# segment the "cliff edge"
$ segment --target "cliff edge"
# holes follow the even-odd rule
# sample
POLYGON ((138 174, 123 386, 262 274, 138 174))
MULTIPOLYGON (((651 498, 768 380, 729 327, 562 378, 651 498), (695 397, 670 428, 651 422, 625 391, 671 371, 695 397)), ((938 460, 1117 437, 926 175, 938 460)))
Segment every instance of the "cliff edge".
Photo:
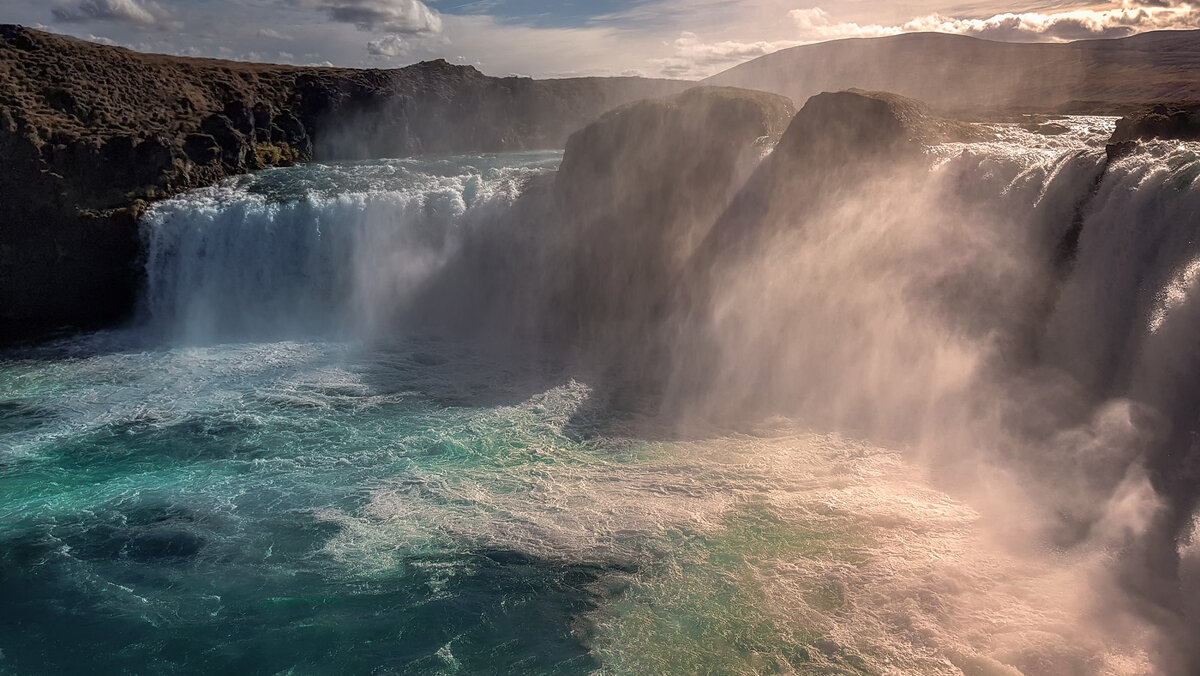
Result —
POLYGON ((688 83, 634 78, 586 78, 538 81, 526 78, 496 78, 439 60, 388 71, 298 67, 143 54, 16 26, 2 25, 0 29, 0 163, 6 170, 0 173, 0 340, 39 334, 58 327, 89 327, 115 323, 132 311, 139 281, 137 220, 146 203, 247 171, 311 160, 355 159, 437 153, 487 152, 562 147, 569 135, 609 109, 634 100, 681 91, 688 83))

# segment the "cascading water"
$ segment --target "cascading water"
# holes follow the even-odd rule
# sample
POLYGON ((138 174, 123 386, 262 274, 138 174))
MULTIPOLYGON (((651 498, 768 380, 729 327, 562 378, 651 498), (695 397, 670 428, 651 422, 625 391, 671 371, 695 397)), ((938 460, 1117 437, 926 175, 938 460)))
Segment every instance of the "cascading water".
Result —
POLYGON ((531 153, 515 156, 485 156, 430 160, 397 160, 337 165, 321 165, 261 172, 155 205, 143 220, 143 236, 147 258, 145 312, 150 325, 188 343, 223 339, 262 339, 315 335, 363 336, 384 328, 406 305, 416 292, 453 254, 464 237, 510 204, 528 179, 557 165, 559 153, 531 153))
MULTIPOLYGON (((554 282, 555 250, 572 236, 560 223, 532 229, 509 210, 529 179, 553 169, 557 154, 534 154, 299 167, 259 173, 158 204, 145 218, 147 293, 139 326, 6 356, 0 363, 0 599, 0 671, 277 672, 832 673, 1144 674, 1166 663, 1161 626, 1129 612, 1110 573, 1173 493, 1160 477, 1181 424, 1194 420, 1196 253, 1190 233, 1200 204, 1198 147, 1162 143, 1110 164, 1101 145, 1113 121, 1076 117, 1061 137, 1042 137, 1001 125, 995 142, 939 146, 923 171, 866 184, 871 197, 798 217, 745 258, 722 264, 702 310, 675 325, 705 335, 703 352, 673 355, 674 379, 664 387, 689 428, 681 441, 674 421, 619 419, 589 403, 596 387, 554 360, 537 369, 497 362, 480 346, 505 339, 495 319, 534 311, 520 289, 554 282), (453 339, 423 334, 415 307, 472 314, 488 299, 487 320, 453 339), (736 434, 710 424, 731 410, 744 416, 736 434), (1084 530, 1062 541, 1048 522, 1062 518, 1084 530), (951 492, 966 466, 977 472, 976 490, 951 492), (450 270, 457 283, 429 283, 450 270), (505 263, 478 271, 489 255, 505 263)), ((1182 542, 1184 582, 1196 554, 1182 542)))

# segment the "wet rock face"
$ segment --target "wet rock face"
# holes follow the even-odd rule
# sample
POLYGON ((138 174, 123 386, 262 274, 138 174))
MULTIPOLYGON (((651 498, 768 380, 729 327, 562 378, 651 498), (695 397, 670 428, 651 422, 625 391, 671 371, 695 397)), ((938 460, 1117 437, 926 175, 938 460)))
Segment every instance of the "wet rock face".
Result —
POLYGON ((243 172, 316 159, 358 159, 425 153, 494 151, 560 147, 567 135, 611 107, 635 99, 681 89, 682 83, 624 78, 596 78, 540 82, 522 78, 490 78, 472 68, 436 61, 388 71, 296 67, 147 55, 10 25, 0 26, 0 196, 0 342, 62 326, 87 327, 118 322, 132 311, 137 291, 137 217, 143 204, 243 172))
POLYGON ((1188 103, 1186 104, 1160 104, 1138 113, 1121 118, 1117 124, 1109 143, 1115 144, 1123 142, 1154 139, 1183 140, 1200 140, 1200 103, 1188 103))
MULTIPOLYGON (((810 359, 805 346, 820 344, 825 327, 808 323, 816 314, 781 312, 769 316, 752 312, 755 307, 789 308, 800 302, 824 302, 810 297, 792 279, 806 279, 806 274, 795 275, 791 267, 809 264, 803 255, 811 243, 830 236, 830 226, 840 222, 842 208, 854 211, 857 199, 869 206, 880 187, 905 186, 905 179, 930 170, 925 146, 945 140, 971 138, 978 133, 972 125, 935 117, 919 102, 886 93, 849 91, 814 95, 795 116, 777 146, 748 179, 690 259, 678 288, 685 290, 675 309, 676 343, 670 354, 672 374, 663 407, 672 411, 689 411, 705 398, 694 393, 737 392, 714 409, 701 409, 707 417, 729 416, 729 420, 778 412, 778 402, 792 400, 796 392, 791 378, 782 378, 780 365, 810 359), (730 389, 729 370, 713 367, 729 359, 731 353, 754 350, 754 356, 732 380, 741 384, 730 389), (752 332, 765 328, 765 334, 742 333, 739 317, 756 317, 752 332), (799 338, 797 346, 783 337, 816 335, 813 344, 799 338)), ((805 372, 820 373, 819 359, 810 361, 805 372)))
POLYGON ((595 376, 604 389, 592 401, 600 401, 620 390, 636 398, 659 376, 669 342, 666 321, 676 305, 677 284, 691 254, 760 160, 787 126, 794 111, 790 100, 775 95, 731 88, 700 87, 672 96, 639 101, 614 109, 570 137, 559 172, 530 181, 512 209, 502 216, 505 226, 482 228, 429 287, 419 312, 425 320, 473 335, 485 332, 495 341, 513 340, 519 350, 533 343, 595 376), (438 300, 451 295, 457 300, 449 313, 438 300))
POLYGON ((789 100, 775 95, 724 87, 698 87, 672 97, 637 102, 612 111, 570 137, 556 183, 559 201, 573 209, 620 211, 642 206, 639 202, 666 202, 675 205, 684 196, 696 211, 704 211, 726 196, 739 159, 757 147, 760 155, 783 133, 794 111, 789 100))
POLYGON ((868 159, 875 155, 905 156, 920 153, 926 145, 943 142, 981 140, 983 135, 973 125, 937 117, 921 102, 890 93, 850 90, 823 93, 809 99, 791 123, 775 155, 784 160, 813 158, 826 162, 858 161, 868 159))
MULTIPOLYGON (((793 112, 790 101, 780 96, 731 88, 699 87, 672 97, 642 101, 611 111, 570 138, 553 190, 559 226, 568 232, 563 260, 571 260, 558 302, 570 317, 562 323, 588 334, 625 327, 638 333, 666 311, 672 287, 697 243, 702 241, 745 178, 785 128, 793 112)), ((591 337, 599 345, 628 345, 633 336, 591 337)))
POLYGON ((1122 117, 1118 122, 1106 148, 1109 161, 1117 161, 1132 154, 1137 150, 1139 142, 1154 139, 1191 141, 1200 140, 1200 103, 1188 102, 1173 104, 1159 104, 1140 112, 1122 117))
POLYGON ((890 93, 851 90, 820 94, 809 99, 793 119, 772 154, 760 166, 722 216, 702 246, 693 268, 704 270, 722 256, 728 258, 776 230, 801 222, 832 196, 880 172, 896 171, 904 173, 912 163, 922 163, 925 146, 950 141, 983 140, 983 132, 970 124, 934 116, 923 103, 890 93))

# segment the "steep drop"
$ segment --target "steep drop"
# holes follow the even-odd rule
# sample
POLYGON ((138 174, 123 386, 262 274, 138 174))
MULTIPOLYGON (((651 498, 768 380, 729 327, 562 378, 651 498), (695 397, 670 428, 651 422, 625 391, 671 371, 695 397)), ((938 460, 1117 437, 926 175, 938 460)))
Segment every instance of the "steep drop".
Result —
POLYGON ((368 337, 386 329, 402 329, 395 324, 419 289, 453 254, 473 229, 483 227, 514 200, 529 179, 557 166, 558 153, 532 153, 507 156, 474 156, 424 160, 397 160, 279 169, 236 179, 155 205, 141 221, 146 260, 146 288, 142 311, 150 328, 176 340, 193 343, 313 336, 368 337))

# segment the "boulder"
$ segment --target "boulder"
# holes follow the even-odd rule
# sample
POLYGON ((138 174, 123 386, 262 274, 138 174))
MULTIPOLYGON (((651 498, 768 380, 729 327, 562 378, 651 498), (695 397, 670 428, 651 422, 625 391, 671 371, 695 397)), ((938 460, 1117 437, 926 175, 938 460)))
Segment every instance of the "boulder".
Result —
POLYGON ((813 96, 793 118, 781 140, 723 214, 692 264, 698 274, 712 265, 719 256, 734 256, 744 247, 752 246, 771 231, 802 223, 806 214, 816 212, 823 204, 871 176, 890 171, 905 172, 924 161, 926 146, 947 142, 967 142, 987 139, 987 133, 974 125, 933 115, 923 103, 890 93, 850 90, 813 96))
POLYGON ((955 141, 966 142, 986 139, 986 134, 973 125, 936 116, 921 102, 891 93, 848 90, 840 92, 826 92, 810 98, 791 122, 774 156, 783 161, 813 159, 841 164, 866 160, 882 154, 896 157, 920 154, 927 145, 955 141))
POLYGON ((1119 119, 1113 133, 1105 147, 1109 162, 1119 160, 1136 152, 1139 142, 1156 139, 1169 140, 1200 140, 1200 102, 1184 102, 1172 104, 1159 104, 1119 119))
POLYGON ((704 238, 754 168, 784 130, 793 111, 790 101, 777 95, 731 88, 699 87, 671 97, 641 101, 611 111, 570 138, 553 189, 558 227, 564 228, 562 260, 568 261, 556 301, 567 316, 561 325, 581 332, 598 344, 620 344, 628 336, 595 336, 611 330, 640 332, 664 312, 672 294, 673 285, 699 242, 704 238))
POLYGON ((1200 103, 1180 103, 1176 104, 1159 104, 1137 113, 1123 117, 1118 122, 1109 143, 1114 144, 1123 142, 1156 139, 1179 140, 1200 140, 1200 103))

